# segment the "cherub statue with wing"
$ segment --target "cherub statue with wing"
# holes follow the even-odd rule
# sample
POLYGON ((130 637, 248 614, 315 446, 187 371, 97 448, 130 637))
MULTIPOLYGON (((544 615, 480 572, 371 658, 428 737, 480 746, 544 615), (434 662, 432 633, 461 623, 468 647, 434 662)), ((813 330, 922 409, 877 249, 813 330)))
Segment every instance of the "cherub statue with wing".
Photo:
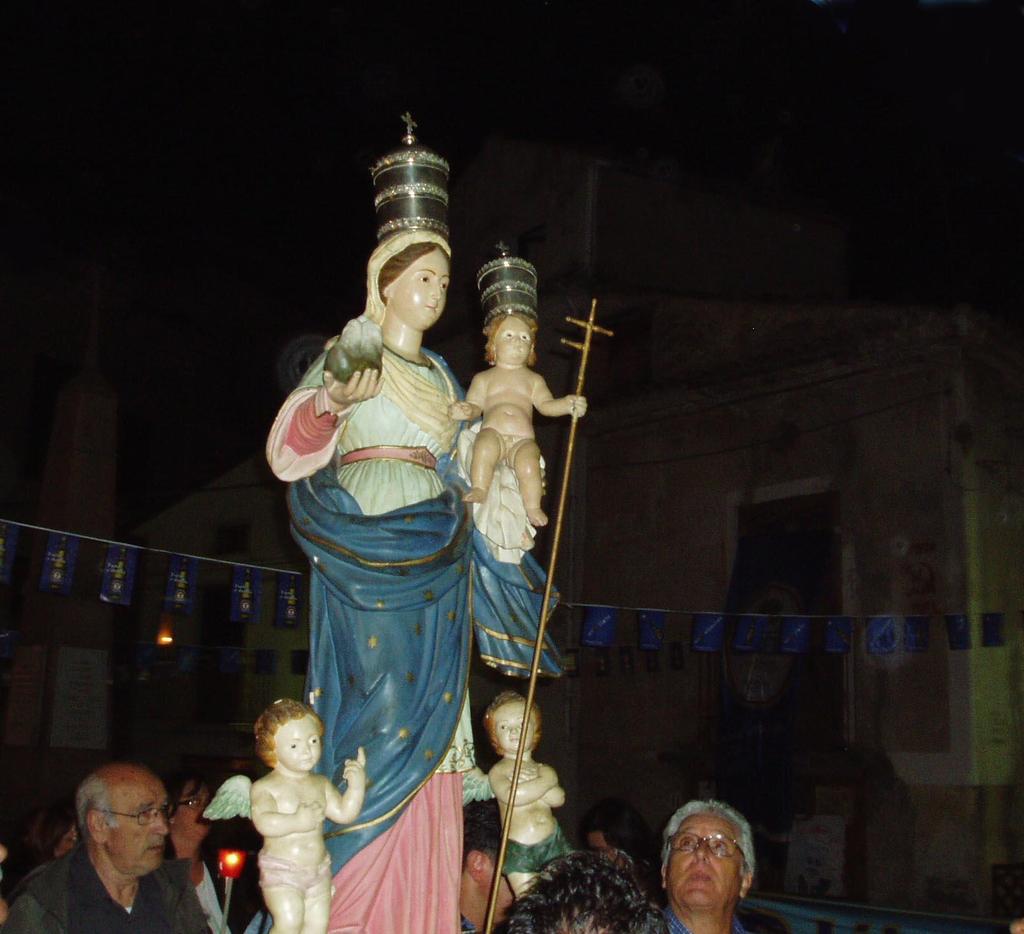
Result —
POLYGON ((324 726, 318 715, 308 706, 288 698, 272 703, 255 722, 256 752, 273 771, 253 783, 244 775, 233 776, 222 785, 203 815, 212 819, 249 816, 265 841, 259 856, 260 885, 277 934, 326 932, 332 892, 330 859, 323 841, 323 821, 327 818, 339 824, 349 824, 361 813, 366 783, 364 750, 360 748, 355 759, 346 760, 343 775, 348 787, 343 794, 326 777, 312 772, 320 758, 324 726))

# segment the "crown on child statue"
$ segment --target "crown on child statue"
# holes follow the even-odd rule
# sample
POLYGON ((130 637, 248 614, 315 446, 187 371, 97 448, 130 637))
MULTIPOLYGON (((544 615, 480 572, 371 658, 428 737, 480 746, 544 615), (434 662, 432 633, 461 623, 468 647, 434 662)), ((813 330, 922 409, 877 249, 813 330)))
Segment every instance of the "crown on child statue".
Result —
POLYGON ((481 302, 484 313, 484 325, 485 329, 496 317, 515 313, 537 322, 537 272, 534 266, 524 259, 512 256, 507 245, 500 243, 496 245, 498 256, 481 267, 477 275, 477 282, 481 295, 481 302))
POLYGON ((448 192, 449 164, 439 154, 417 142, 413 132, 416 124, 408 112, 401 116, 406 124, 406 132, 400 145, 379 158, 370 168, 375 191, 374 204, 377 222, 377 240, 381 242, 393 235, 409 230, 424 229, 439 233, 447 239, 449 235, 448 216, 448 192))

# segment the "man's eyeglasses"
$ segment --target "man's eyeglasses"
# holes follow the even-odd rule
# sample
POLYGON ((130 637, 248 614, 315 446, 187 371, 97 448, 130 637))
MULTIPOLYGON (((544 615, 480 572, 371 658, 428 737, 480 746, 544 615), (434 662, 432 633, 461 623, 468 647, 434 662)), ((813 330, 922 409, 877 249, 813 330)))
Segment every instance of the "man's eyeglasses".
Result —
POLYGON ((154 824, 160 817, 168 822, 170 814, 170 805, 166 803, 158 807, 145 808, 137 812, 131 813, 121 812, 107 808, 98 808, 104 813, 131 818, 134 818, 140 826, 148 826, 154 824))
POLYGON ((690 833, 682 833, 675 837, 671 845, 671 850, 688 854, 694 854, 702 845, 706 844, 710 854, 719 859, 728 859, 739 849, 739 842, 720 833, 701 836, 690 833))

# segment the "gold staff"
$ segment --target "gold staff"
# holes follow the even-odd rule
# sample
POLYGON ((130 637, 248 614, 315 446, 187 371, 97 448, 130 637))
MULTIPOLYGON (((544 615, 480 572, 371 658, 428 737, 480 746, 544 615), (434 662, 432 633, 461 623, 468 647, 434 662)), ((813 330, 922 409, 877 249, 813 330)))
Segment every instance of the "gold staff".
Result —
MULTIPOLYGON (((498 892, 525 747, 526 736, 532 709, 549 611, 550 597, 555 573, 574 450, 578 418, 574 409, 572 417, 550 557, 526 700, 510 788, 508 806, 506 810, 488 903, 485 924, 485 934, 491 934, 492 930, 498 892)), ((561 342, 582 352, 575 394, 582 395, 593 332, 612 337, 613 332, 595 324, 597 299, 593 298, 587 321, 567 316, 565 321, 584 329, 584 338, 582 344, 562 337, 561 342)))

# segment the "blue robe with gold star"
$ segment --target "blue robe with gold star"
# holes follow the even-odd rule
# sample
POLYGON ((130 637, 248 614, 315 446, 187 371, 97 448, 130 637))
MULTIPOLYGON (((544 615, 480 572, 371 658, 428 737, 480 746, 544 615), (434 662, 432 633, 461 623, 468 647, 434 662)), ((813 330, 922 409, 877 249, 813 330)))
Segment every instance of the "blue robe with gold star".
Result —
MULTIPOLYGON (((544 573, 528 554, 520 565, 496 562, 473 527, 470 511, 461 499, 466 487, 449 455, 442 452, 435 472, 438 495, 376 514, 364 514, 354 495, 340 484, 333 464, 289 486, 288 500, 294 536, 310 560, 310 658, 307 689, 326 728, 319 771, 344 790, 343 765, 361 745, 366 751, 368 788, 363 810, 353 825, 327 827, 326 840, 335 873, 364 846, 393 825, 407 802, 445 760, 450 771, 472 766, 472 750, 452 748, 467 691, 472 631, 483 661, 508 673, 527 676, 530 666, 544 588, 544 573)), ((549 643, 541 660, 546 674, 560 673, 557 651, 549 643)), ((430 360, 457 395, 462 394, 443 361, 431 353, 430 360)), ((393 425, 373 441, 377 444, 395 444, 393 425)), ((408 470, 427 470, 411 463, 408 470)))

